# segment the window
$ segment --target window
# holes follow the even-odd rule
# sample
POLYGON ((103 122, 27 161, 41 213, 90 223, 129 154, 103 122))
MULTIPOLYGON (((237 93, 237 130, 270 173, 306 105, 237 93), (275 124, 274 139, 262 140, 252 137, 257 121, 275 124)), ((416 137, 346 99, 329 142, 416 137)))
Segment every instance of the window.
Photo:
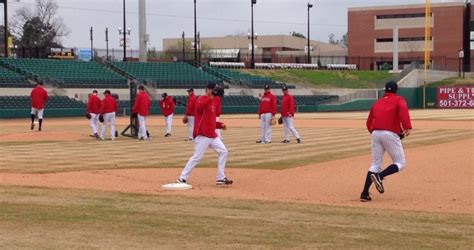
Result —
MULTIPOLYGON (((425 17, 425 13, 413 13, 411 14, 399 14, 381 15, 377 15, 376 18, 379 19, 392 19, 409 18, 423 18, 425 17)), ((430 13, 430 15, 431 17, 433 13, 430 13)))
MULTIPOLYGON (((401 37, 403 38, 399 38, 399 42, 406 42, 419 41, 423 41, 426 39, 423 37, 401 37)), ((393 38, 377 38, 376 41, 377 43, 392 42, 393 42, 393 38)), ((432 40, 432 37, 430 37, 430 40, 432 40)))

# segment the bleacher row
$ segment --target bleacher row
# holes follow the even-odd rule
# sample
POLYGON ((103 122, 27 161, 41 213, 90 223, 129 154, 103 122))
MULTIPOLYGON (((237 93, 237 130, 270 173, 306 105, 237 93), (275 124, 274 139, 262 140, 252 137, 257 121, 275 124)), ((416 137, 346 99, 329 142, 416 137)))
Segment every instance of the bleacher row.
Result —
MULTIPOLYGON (((30 109, 31 105, 30 96, 0 96, 0 109, 30 109)), ((75 100, 65 96, 51 96, 45 105, 45 108, 84 108, 87 106, 83 102, 75 100)))

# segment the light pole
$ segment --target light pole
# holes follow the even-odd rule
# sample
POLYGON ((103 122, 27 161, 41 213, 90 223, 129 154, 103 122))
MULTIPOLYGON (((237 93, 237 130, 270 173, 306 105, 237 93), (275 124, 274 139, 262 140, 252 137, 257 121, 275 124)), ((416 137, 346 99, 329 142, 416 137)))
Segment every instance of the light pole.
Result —
POLYGON ((197 37, 197 43, 196 45, 198 49, 198 62, 200 65, 201 61, 201 43, 200 36, 200 32, 198 32, 197 37))
POLYGON ((464 57, 464 50, 461 48, 458 53, 459 63, 459 78, 460 78, 464 75, 463 72, 463 67, 464 61, 463 63, 464 57))
POLYGON ((182 49, 182 59, 184 63, 185 59, 185 33, 183 30, 182 35, 182 44, 183 42, 182 49))
POLYGON ((108 36, 108 28, 105 29, 105 34, 106 50, 106 61, 109 61, 109 46, 108 41, 109 43, 108 36))
POLYGON ((0 3, 3 3, 4 5, 4 37, 5 55, 3 56, 8 57, 8 4, 8 0, 0 0, 0 3))
POLYGON ((130 27, 126 29, 127 30, 121 28, 120 26, 118 29, 119 34, 122 35, 123 35, 123 52, 124 54, 123 61, 127 61, 126 52, 126 36, 131 34, 131 29, 130 27))
POLYGON ((254 30, 253 5, 257 3, 257 0, 251 0, 251 44, 252 42, 251 49, 252 53, 251 58, 251 69, 255 69, 255 52, 254 35, 254 30))
MULTIPOLYGON (((126 54, 126 31, 125 33, 126 25, 126 7, 125 0, 123 0, 123 61, 127 61, 126 54)), ((119 33, 121 32, 119 29, 119 33)))
POLYGON ((197 42, 197 26, 196 9, 196 0, 194 0, 194 55, 195 53, 194 58, 195 62, 199 61, 198 60, 197 42))
POLYGON ((95 60, 94 59, 93 43, 93 28, 91 25, 90 32, 91 50, 91 61, 95 60))
POLYGON ((308 2, 307 6, 308 12, 308 26, 307 43, 308 43, 307 46, 308 53, 307 56, 307 63, 310 64, 311 62, 311 57, 310 52, 311 54, 310 37, 310 10, 313 6, 314 5, 308 2))

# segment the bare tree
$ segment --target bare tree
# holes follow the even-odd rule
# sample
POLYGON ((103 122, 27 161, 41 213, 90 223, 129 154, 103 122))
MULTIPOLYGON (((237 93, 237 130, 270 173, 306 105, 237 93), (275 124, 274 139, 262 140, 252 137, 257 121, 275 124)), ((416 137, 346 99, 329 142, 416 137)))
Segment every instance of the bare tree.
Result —
POLYGON ((58 5, 55 0, 36 0, 35 6, 33 9, 28 6, 24 6, 20 8, 15 12, 15 16, 11 23, 11 33, 12 33, 16 44, 26 47, 38 46, 45 47, 61 47, 61 39, 71 33, 64 23, 63 19, 57 16, 58 5))

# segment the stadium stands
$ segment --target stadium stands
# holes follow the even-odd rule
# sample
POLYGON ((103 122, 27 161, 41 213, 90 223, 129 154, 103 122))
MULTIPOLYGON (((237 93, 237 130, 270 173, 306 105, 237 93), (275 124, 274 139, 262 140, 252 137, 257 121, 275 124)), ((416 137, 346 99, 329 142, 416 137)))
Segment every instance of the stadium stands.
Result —
POLYGON ((64 88, 128 88, 126 79, 100 64, 95 62, 90 62, 67 60, 41 59, 18 59, 0 58, 0 65, 10 69, 14 70, 18 73, 30 78, 48 83, 55 83, 64 88))
POLYGON ((357 70, 357 65, 355 64, 327 64, 327 69, 330 70, 357 70))
MULTIPOLYGON (((29 96, 0 96, 0 109, 30 109, 31 105, 30 98, 29 96)), ((51 108, 84 108, 86 107, 84 103, 70 98, 66 96, 50 96, 48 101, 46 102, 45 107, 46 109, 51 108)))
POLYGON ((207 85, 207 83, 212 82, 218 83, 222 82, 220 79, 188 64, 180 62, 176 63, 150 63, 128 62, 117 62, 112 64, 115 67, 126 72, 141 82, 146 82, 154 84, 158 88, 201 88, 207 85))
POLYGON ((28 82, 27 78, 15 72, 5 68, 1 67, 0 68, 0 88, 30 88, 34 86, 28 82))
MULTIPOLYGON (((252 88, 263 88, 264 84, 269 84, 273 88, 281 88, 284 84, 274 82, 271 78, 265 77, 256 76, 244 73, 234 70, 229 70, 215 67, 203 66, 204 69, 210 71, 215 72, 227 78, 232 79, 232 82, 236 84, 252 88)), ((294 88, 294 86, 288 85, 288 88, 294 88)))
POLYGON ((318 69, 318 65, 316 64, 312 64, 292 63, 255 63, 255 67, 258 69, 305 69, 314 70, 318 69))

